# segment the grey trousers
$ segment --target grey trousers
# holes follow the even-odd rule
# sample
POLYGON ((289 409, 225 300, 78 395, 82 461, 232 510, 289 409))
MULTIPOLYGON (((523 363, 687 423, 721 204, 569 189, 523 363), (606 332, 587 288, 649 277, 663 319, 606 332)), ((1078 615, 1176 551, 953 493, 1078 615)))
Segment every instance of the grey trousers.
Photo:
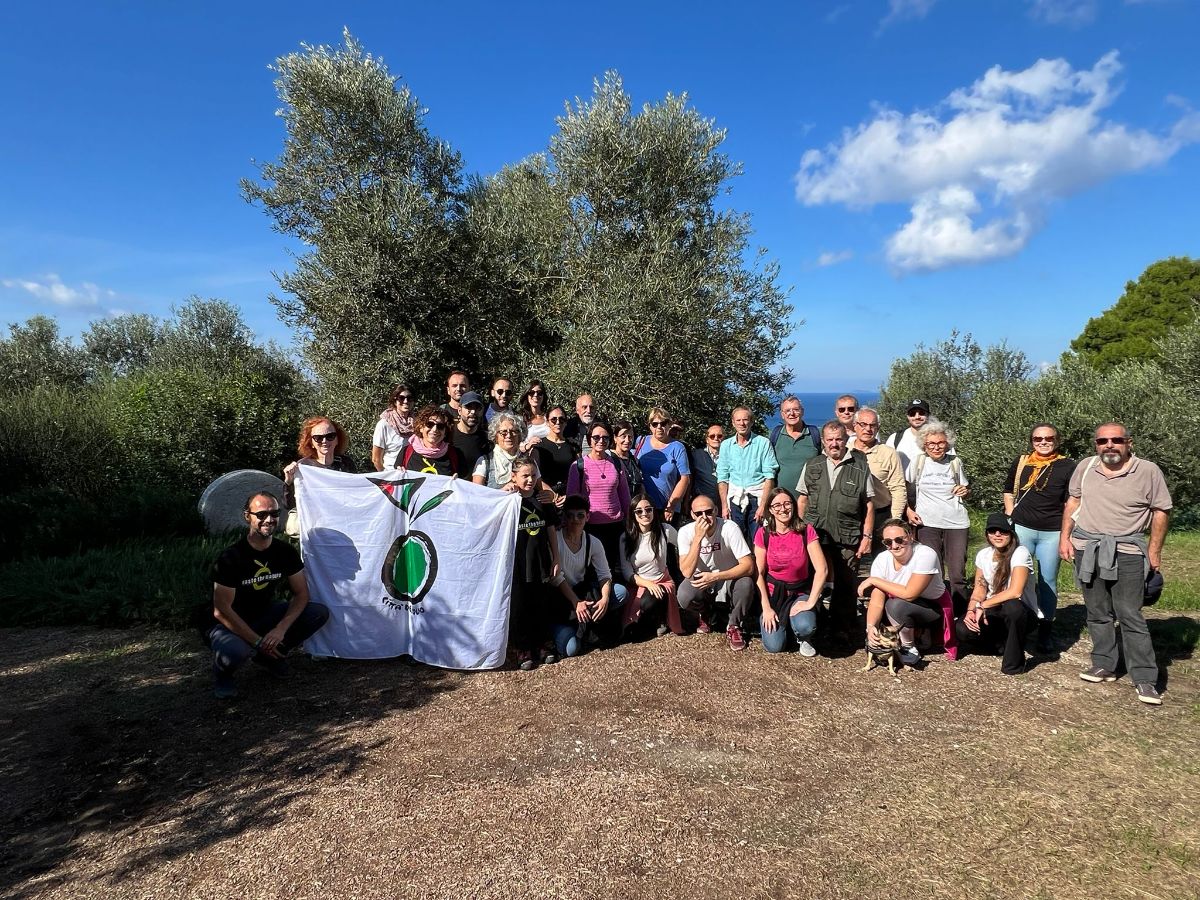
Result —
MULTIPOLYGON (((714 586, 701 590, 694 587, 689 579, 685 578, 679 586, 677 592, 679 606, 685 610, 694 610, 702 616, 706 616, 724 582, 719 582, 714 586)), ((729 586, 729 600, 730 606, 729 625, 741 627, 749 608, 751 600, 754 595, 755 582, 750 576, 743 576, 733 581, 729 586)))
MULTIPOLYGON (((1142 611, 1144 591, 1144 563, 1141 554, 1117 553, 1117 580, 1106 580, 1096 576, 1090 585, 1080 583, 1087 613, 1087 627, 1093 643, 1092 664, 1111 671, 1117 671, 1120 655, 1117 644, 1116 623, 1120 625, 1121 644, 1128 673, 1134 683, 1157 683, 1159 673, 1147 624, 1142 611)), ((1078 582, 1078 571, 1081 555, 1076 553, 1076 577, 1078 582)))

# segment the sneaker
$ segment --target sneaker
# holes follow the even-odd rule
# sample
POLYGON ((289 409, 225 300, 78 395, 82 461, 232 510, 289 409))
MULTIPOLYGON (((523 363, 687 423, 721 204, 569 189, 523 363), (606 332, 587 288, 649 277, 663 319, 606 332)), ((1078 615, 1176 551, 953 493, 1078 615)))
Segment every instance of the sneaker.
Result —
POLYGON ((527 651, 522 651, 517 655, 518 666, 521 671, 531 671, 536 667, 536 663, 531 652, 527 651))
POLYGON ((739 626, 730 625, 727 629, 727 637, 729 645, 729 649, 735 651, 741 651, 746 649, 746 642, 739 626))
POLYGON ((542 663, 548 665, 556 663, 558 661, 558 657, 555 651, 547 649, 543 651, 542 658, 542 663))
POLYGON ((238 696, 238 690, 231 674, 214 669, 214 696, 218 699, 224 700, 234 698, 238 696))
POLYGON ((816 648, 806 640, 802 639, 798 641, 798 651, 801 656, 806 657, 814 657, 817 653, 816 648))
POLYGON ((1140 702, 1156 706, 1162 704, 1162 699, 1160 694, 1153 683, 1141 682, 1136 684, 1136 690, 1137 698, 1140 702))
POLYGON ((696 629, 697 633, 705 634, 709 634, 713 631, 711 626, 704 617, 699 617, 698 624, 696 629))
POLYGON ((656 636, 661 637, 665 636, 671 632, 668 626, 664 624, 660 624, 656 630, 656 636))
POLYGON ((1093 683, 1112 682, 1117 680, 1117 675, 1113 672, 1105 669, 1099 666, 1094 666, 1079 673, 1079 679, 1093 683))
POLYGON ((913 667, 922 660, 921 652, 914 646, 902 646, 900 650, 899 657, 902 664, 913 667))

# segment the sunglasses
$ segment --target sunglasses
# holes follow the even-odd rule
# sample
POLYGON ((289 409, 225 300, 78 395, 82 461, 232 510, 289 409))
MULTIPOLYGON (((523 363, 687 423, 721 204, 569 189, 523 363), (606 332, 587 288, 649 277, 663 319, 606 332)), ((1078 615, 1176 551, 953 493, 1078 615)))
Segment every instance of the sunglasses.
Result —
POLYGON ((610 436, 606 434, 597 434, 589 437, 590 441, 595 443, 608 442, 611 440, 610 436))
POLYGON ((1011 533, 1006 530, 1001 528, 990 528, 985 530, 988 536, 999 535, 1006 535, 1011 533))
POLYGON ((277 507, 276 509, 263 510, 259 511, 249 511, 249 514, 254 517, 260 522, 264 521, 271 518, 278 519, 280 516, 280 511, 277 507))
POLYGON ((404 394, 397 397, 396 400, 397 403, 408 403, 412 401, 412 396, 408 394, 404 394))
POLYGON ((634 510, 634 515, 639 517, 646 516, 652 516, 654 512, 653 507, 642 507, 634 510))
POLYGON ((442 422, 430 422, 425 426, 426 430, 445 430, 448 426, 442 422))
POLYGON ((495 388, 493 390, 495 394, 500 395, 507 395, 511 393, 511 390, 507 389, 503 389, 495 388))
POLYGON ((560 424, 566 421, 564 417, 560 416, 556 417, 548 417, 547 421, 551 424, 560 424))
POLYGON ((1108 437, 1106 438, 1096 438, 1094 443, 1098 446, 1102 446, 1107 444, 1111 444, 1119 446, 1124 445, 1128 442, 1128 437, 1108 437))
POLYGON ((527 396, 544 396, 544 391, 539 389, 535 389, 527 392, 527 396))
POLYGON ((693 510, 693 515, 699 517, 712 517, 714 514, 714 508, 705 508, 707 509, 693 510))
POLYGON ((710 440, 724 440, 724 433, 711 433, 706 436, 710 440))
POLYGON ((334 441, 337 439, 337 435, 336 431, 331 433, 323 433, 319 434, 315 433, 311 434, 312 440, 316 442, 325 442, 334 441))
POLYGON ((905 537, 889 538, 884 537, 881 541, 885 547, 902 547, 908 544, 908 538, 905 537))
POLYGON ((907 411, 906 415, 909 417, 923 416, 928 415, 922 410, 913 408, 907 411))
POLYGON ((496 432, 497 436, 515 437, 519 435, 519 431, 512 429, 501 429, 496 432))
POLYGON ((853 406, 848 406, 844 407, 840 406, 836 408, 836 412, 848 412, 852 413, 857 411, 857 407, 853 406))
POLYGON ((667 423, 663 421, 653 421, 649 423, 651 428, 661 428, 666 427, 667 423))
POLYGON ((1035 436, 1031 439, 1033 443, 1052 443, 1056 440, 1054 436, 1035 436))

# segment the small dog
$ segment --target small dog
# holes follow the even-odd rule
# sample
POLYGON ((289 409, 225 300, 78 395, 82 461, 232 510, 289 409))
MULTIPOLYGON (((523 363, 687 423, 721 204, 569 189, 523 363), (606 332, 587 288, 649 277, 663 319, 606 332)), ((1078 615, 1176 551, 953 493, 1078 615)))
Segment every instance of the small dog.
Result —
POLYGON ((882 660, 886 656, 889 673, 894 676, 897 674, 897 664, 899 660, 900 640, 898 627, 881 623, 877 628, 878 638, 872 641, 868 641, 865 648, 868 655, 868 661, 866 666, 862 671, 867 672, 882 664, 882 660))

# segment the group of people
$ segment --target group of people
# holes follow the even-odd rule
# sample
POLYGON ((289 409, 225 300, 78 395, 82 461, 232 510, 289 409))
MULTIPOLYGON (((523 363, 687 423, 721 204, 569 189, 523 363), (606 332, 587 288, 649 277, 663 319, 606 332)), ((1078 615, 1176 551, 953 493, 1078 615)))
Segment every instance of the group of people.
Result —
MULTIPOLYGON (((1158 571, 1172 502, 1160 469, 1134 453, 1132 439, 1122 424, 1105 423, 1094 432, 1096 455, 1077 463, 1061 453, 1056 427, 1042 422, 1030 431, 1028 452, 1013 460, 1004 488, 1004 511, 989 515, 972 586, 966 580, 969 480, 951 428, 932 417, 928 402, 916 398, 907 405, 907 425, 881 440, 879 413, 848 394, 837 399, 830 419, 819 427, 806 423, 801 400, 790 395, 780 403, 780 423, 767 434, 755 433, 750 409, 734 408, 729 425, 711 424, 702 447, 688 448, 679 438, 682 428, 662 408, 651 408, 643 436, 630 421, 606 421, 589 394, 578 396, 572 412, 549 401, 545 385, 534 380, 518 401, 509 378, 495 379, 486 404, 462 371, 447 377, 447 401, 416 410, 412 390, 401 384, 393 390, 373 434, 372 465, 469 478, 476 484, 520 494, 522 504, 511 589, 509 648, 514 665, 528 670, 634 634, 708 632, 723 625, 730 650, 742 651, 755 633, 768 653, 795 646, 800 655, 881 645, 881 626, 898 630, 901 662, 916 667, 927 647, 944 646, 951 659, 966 651, 998 653, 1006 675, 1025 671, 1025 640, 1036 624, 1036 652, 1053 654, 1059 561, 1072 559, 1083 593, 1093 645, 1092 665, 1079 676, 1094 683, 1116 680, 1119 661, 1117 622, 1127 669, 1141 702, 1161 704, 1155 658, 1141 607, 1148 577, 1158 571)), ((285 655, 322 625, 329 612, 306 598, 301 560, 269 538, 284 511, 268 493, 247 501, 248 536, 224 554, 216 566, 211 642, 219 695, 232 690, 231 672, 248 657, 277 670, 285 655), (267 607, 263 580, 291 584, 292 601, 267 607)), ((328 416, 308 418, 301 431, 296 461, 283 470, 289 492, 299 465, 315 465, 355 472, 345 430, 328 416)))

